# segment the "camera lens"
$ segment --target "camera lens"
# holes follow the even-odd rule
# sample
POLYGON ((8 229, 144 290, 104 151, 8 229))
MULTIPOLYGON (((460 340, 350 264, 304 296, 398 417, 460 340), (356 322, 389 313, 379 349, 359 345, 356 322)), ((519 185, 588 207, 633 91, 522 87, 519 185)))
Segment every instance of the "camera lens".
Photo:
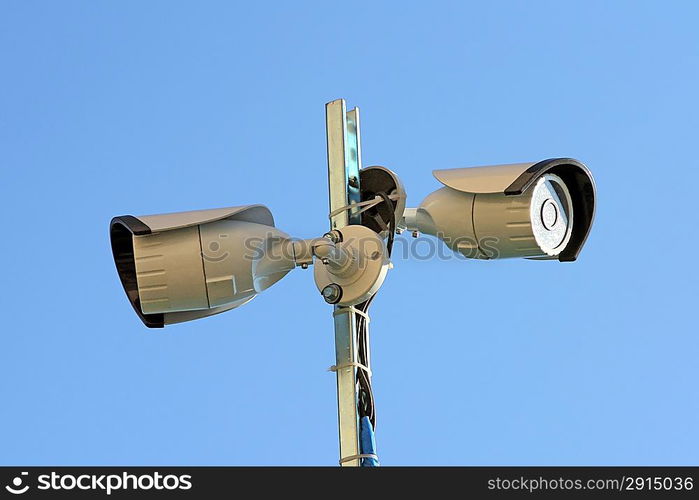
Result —
POLYGON ((552 256, 558 254, 564 249, 570 238, 573 218, 571 197, 569 191, 561 178, 554 174, 545 174, 537 182, 533 188, 530 207, 530 213, 533 233, 538 244, 545 253, 552 256))

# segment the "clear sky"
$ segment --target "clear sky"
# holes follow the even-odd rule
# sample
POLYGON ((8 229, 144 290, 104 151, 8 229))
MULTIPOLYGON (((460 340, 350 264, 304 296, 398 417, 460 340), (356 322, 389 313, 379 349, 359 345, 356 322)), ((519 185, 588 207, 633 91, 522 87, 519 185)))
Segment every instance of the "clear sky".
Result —
POLYGON ((282 230, 300 238, 321 235, 327 228, 324 103, 341 96, 362 109, 364 163, 385 165, 401 175, 412 207, 439 185, 430 170, 571 156, 586 162, 596 177, 599 201, 595 227, 577 263, 397 259, 371 310, 378 449, 383 464, 698 464, 699 426, 696 231, 699 107, 699 9, 694 2, 427 2, 421 8, 410 2, 287 2, 18 2, 0 1, 0 198, 3 225, 0 360, 0 464, 335 464, 338 459, 335 382, 331 312, 315 289, 311 272, 298 270, 240 309, 208 319, 154 331, 143 327, 125 299, 110 253, 107 227, 111 217, 258 203, 267 204, 282 230))

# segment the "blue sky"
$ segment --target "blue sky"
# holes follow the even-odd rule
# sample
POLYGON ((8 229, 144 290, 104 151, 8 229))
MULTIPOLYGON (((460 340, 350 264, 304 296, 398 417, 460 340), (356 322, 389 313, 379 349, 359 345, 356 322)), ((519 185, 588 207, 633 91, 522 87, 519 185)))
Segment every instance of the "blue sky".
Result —
POLYGON ((695 196, 699 173, 695 152, 699 122, 699 38, 695 24, 699 11, 694 2, 431 2, 421 7, 408 2, 294 3, 174 2, 4 2, 0 2, 0 196, 3 220, 0 361, 0 464, 336 464, 337 440, 334 375, 325 369, 335 361, 331 316, 307 272, 297 270, 246 306, 219 316, 158 331, 146 330, 131 310, 118 281, 109 248, 108 224, 111 217, 258 203, 269 205, 280 228, 297 237, 319 236, 327 227, 324 103, 341 96, 362 109, 364 165, 382 164, 401 175, 412 207, 438 186, 430 170, 571 156, 586 162, 596 177, 599 201, 596 223, 580 259, 574 264, 529 261, 397 260, 372 308, 372 358, 378 419, 377 445, 383 464, 695 464, 699 463, 697 295, 695 196))

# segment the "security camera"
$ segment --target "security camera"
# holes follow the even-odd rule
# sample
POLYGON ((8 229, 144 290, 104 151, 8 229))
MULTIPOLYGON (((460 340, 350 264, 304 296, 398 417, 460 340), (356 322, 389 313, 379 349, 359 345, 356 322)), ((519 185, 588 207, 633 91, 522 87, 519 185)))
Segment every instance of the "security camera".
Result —
POLYGON ((132 306, 146 326, 155 328, 214 315, 243 305, 284 277, 291 270, 298 266, 304 268, 315 263, 314 276, 317 288, 327 302, 344 306, 352 306, 368 299, 383 284, 389 264, 385 243, 378 233, 364 226, 358 225, 332 231, 322 237, 303 240, 294 239, 276 228, 270 211, 261 205, 225 208, 145 216, 119 216, 111 220, 110 232, 113 255, 121 282, 132 306))
POLYGON ((280 279, 294 267, 293 254, 279 250, 276 260, 266 259, 270 246, 282 244, 290 240, 286 234, 276 229, 270 211, 261 204, 226 208, 137 217, 131 216, 114 217, 110 225, 111 246, 119 277, 133 307, 147 327, 158 327, 204 317, 226 311, 244 304, 280 279))
POLYGON ((453 250, 469 258, 488 259, 522 257, 536 259, 556 259, 560 261, 575 261, 585 242, 593 221, 595 209, 595 184, 589 169, 579 161, 568 158, 555 158, 533 163, 524 163, 443 170, 435 170, 432 175, 445 186, 427 196, 417 208, 406 208, 402 224, 406 229, 436 236, 453 250))

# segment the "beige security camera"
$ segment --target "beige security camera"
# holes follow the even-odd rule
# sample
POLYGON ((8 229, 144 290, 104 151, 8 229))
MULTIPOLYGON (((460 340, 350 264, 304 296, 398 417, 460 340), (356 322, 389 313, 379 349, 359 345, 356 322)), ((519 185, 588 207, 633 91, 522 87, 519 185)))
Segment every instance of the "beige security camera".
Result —
POLYGON ((155 328, 209 316, 241 306, 278 281, 297 266, 305 268, 314 263, 314 278, 319 291, 327 302, 349 307, 366 300, 383 284, 389 265, 386 246, 382 238, 373 230, 360 225, 351 226, 328 233, 323 237, 303 240, 293 239, 275 227, 271 212, 262 205, 246 206, 147 216, 120 216, 111 220, 110 231, 113 254, 119 276, 130 302, 146 326, 155 328))
POLYGON ((289 241, 289 237, 275 228, 271 213, 266 207, 258 205, 136 217, 130 216, 115 217, 111 222, 110 231, 113 254, 120 279, 132 305, 145 324, 150 327, 158 327, 208 316, 235 308, 251 300, 256 294, 272 285, 294 267, 293 255, 280 248, 275 259, 265 258, 271 247, 289 241))
POLYGON ((402 225, 409 230, 437 236, 455 251, 471 258, 486 259, 521 257, 572 261, 576 259, 587 237, 594 217, 595 203, 595 187, 593 178, 586 166, 574 159, 558 158, 538 162, 442 170, 433 171, 433 175, 445 186, 425 197, 419 207, 406 209, 402 225))

